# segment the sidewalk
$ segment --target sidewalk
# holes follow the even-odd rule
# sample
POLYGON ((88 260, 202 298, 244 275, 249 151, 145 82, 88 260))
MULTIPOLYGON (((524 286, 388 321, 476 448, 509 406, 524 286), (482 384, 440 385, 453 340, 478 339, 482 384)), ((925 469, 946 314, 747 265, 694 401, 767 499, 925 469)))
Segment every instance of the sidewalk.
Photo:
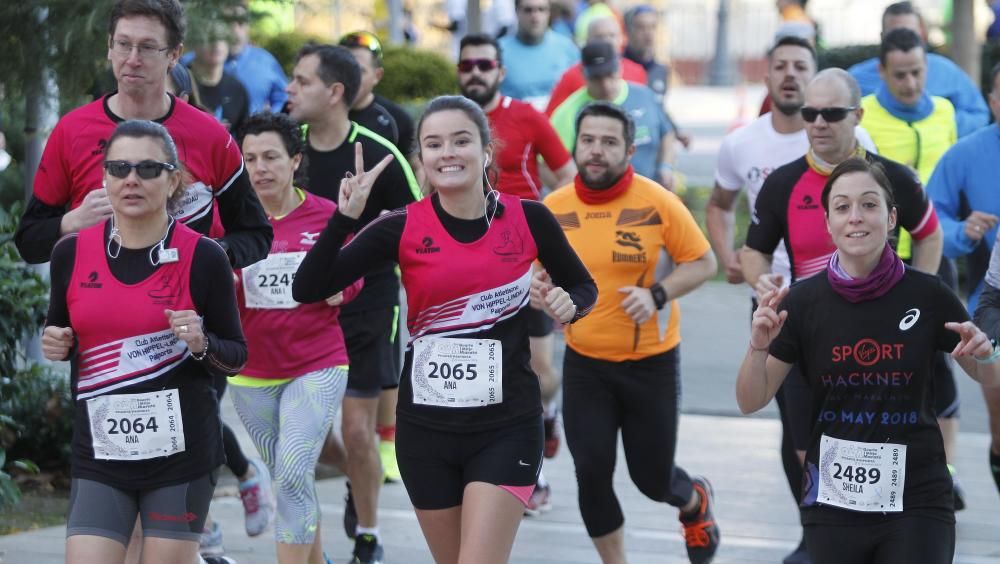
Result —
MULTIPOLYGON (((722 530, 722 543, 716 563, 777 563, 797 542, 800 532, 775 447, 779 429, 778 421, 770 419, 683 415, 677 461, 690 472, 708 475, 712 479, 718 504, 717 514, 722 530)), ((564 446, 555 459, 546 462, 545 472, 553 487, 554 510, 536 519, 526 518, 518 532, 511 563, 594 563, 599 561, 579 518, 571 458, 564 446)), ((954 562, 963 564, 996 563, 1000 558, 1000 502, 983 460, 988 437, 982 434, 964 433, 960 439, 962 479, 969 496, 969 508, 958 515, 958 556, 954 562)), ((687 562, 675 510, 649 501, 630 483, 621 456, 615 484, 627 519, 627 542, 630 564, 687 562)), ((382 532, 385 539, 387 562, 398 564, 428 564, 432 562, 401 483, 385 486, 380 506, 382 532)), ((223 525, 227 554, 242 564, 270 564, 275 561, 273 539, 270 532, 251 540, 243 532, 242 508, 232 486, 227 486, 213 504, 213 516, 223 525)), ((54 527, 0 538, 0 552, 3 564, 54 564, 63 562, 64 527, 54 527)), ((344 562, 352 549, 341 527, 343 478, 320 481, 318 488, 324 514, 322 532, 326 549, 335 562, 344 562)))

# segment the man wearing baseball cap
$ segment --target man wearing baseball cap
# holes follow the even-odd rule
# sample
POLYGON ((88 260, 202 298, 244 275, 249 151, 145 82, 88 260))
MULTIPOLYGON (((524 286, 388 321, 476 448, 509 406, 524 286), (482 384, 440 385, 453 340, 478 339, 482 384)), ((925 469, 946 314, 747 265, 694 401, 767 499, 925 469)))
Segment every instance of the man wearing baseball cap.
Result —
POLYGON ((553 112, 551 122, 567 149, 572 150, 576 135, 575 126, 576 118, 583 106, 592 101, 605 101, 621 107, 636 124, 635 151, 631 161, 636 173, 658 182, 668 189, 673 188, 673 142, 675 138, 672 126, 654 92, 644 85, 625 81, 621 76, 621 60, 611 44, 604 42, 591 42, 582 49, 582 68, 587 84, 572 94, 553 112))

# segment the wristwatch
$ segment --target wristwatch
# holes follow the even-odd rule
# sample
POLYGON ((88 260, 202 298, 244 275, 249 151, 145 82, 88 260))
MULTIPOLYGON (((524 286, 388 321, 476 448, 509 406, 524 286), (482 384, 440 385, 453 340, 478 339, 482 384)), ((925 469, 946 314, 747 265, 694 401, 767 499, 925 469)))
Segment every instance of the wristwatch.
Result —
POLYGON ((668 295, 665 289, 659 283, 655 283, 649 288, 655 305, 658 310, 663 308, 668 301, 668 295))

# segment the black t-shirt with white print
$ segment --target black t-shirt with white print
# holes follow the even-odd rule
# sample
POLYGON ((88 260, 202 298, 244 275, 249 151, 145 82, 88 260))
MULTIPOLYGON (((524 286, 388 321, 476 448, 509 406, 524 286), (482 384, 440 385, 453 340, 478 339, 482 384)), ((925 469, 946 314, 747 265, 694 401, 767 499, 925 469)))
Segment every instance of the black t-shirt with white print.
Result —
POLYGON ((868 443, 907 444, 903 512, 927 510, 943 519, 954 521, 952 483, 946 465, 943 443, 934 412, 933 389, 934 354, 938 351, 951 351, 959 341, 958 335, 943 326, 948 321, 962 322, 970 319, 959 298, 936 277, 907 268, 903 279, 882 298, 850 304, 832 289, 825 272, 795 284, 781 306, 789 312, 782 330, 769 349, 771 355, 785 362, 799 365, 811 389, 811 431, 803 481, 802 524, 837 524, 884 520, 888 514, 856 512, 817 503, 819 454, 822 436, 868 443))

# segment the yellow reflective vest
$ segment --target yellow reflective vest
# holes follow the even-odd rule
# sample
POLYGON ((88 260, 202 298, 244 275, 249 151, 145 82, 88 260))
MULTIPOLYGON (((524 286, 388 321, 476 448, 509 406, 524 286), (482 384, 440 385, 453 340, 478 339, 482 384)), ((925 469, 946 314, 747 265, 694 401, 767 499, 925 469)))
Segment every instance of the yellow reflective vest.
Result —
MULTIPOLYGON (((873 139, 880 155, 913 168, 917 173, 922 184, 926 185, 937 163, 958 138, 954 107, 950 101, 942 97, 932 96, 933 110, 926 118, 910 123, 894 116, 880 104, 875 95, 871 94, 862 98, 861 105, 864 111, 861 124, 873 139)), ((910 259, 912 243, 910 234, 901 229, 897 252, 904 259, 910 259)))

